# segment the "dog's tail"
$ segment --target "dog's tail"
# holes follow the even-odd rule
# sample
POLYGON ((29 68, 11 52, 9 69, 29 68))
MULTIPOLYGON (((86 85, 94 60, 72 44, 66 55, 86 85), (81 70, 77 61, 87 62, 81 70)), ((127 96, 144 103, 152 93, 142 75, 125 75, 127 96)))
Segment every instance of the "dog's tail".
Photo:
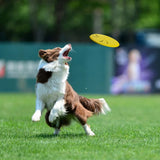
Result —
POLYGON ((111 111, 111 110, 108 105, 106 101, 102 98, 98 99, 89 99, 85 97, 81 96, 79 96, 80 103, 88 110, 94 113, 95 114, 100 114, 98 113, 106 114, 106 113, 111 111))

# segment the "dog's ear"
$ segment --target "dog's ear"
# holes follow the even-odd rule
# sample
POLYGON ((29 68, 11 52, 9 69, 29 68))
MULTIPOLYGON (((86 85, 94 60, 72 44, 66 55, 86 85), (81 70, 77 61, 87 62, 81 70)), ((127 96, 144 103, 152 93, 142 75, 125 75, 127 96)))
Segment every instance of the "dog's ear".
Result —
POLYGON ((41 49, 39 51, 39 55, 42 59, 43 57, 46 52, 45 50, 41 49))

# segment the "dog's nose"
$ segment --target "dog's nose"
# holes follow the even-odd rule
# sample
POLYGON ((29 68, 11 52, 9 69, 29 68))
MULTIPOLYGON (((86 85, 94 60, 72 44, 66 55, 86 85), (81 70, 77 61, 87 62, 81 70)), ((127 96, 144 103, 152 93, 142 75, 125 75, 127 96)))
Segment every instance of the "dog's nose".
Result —
POLYGON ((72 47, 70 43, 67 45, 70 47, 72 47))

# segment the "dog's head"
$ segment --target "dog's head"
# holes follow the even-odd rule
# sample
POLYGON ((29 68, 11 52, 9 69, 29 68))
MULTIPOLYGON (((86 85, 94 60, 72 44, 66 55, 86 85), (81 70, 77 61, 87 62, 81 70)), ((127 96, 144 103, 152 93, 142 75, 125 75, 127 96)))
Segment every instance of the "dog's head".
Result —
POLYGON ((56 60, 57 60, 61 63, 66 63, 70 61, 71 61, 72 58, 68 56, 69 53, 72 48, 71 44, 68 44, 63 47, 64 48, 57 47, 53 49, 42 50, 42 48, 39 52, 39 55, 42 59, 48 63, 52 62, 56 60))

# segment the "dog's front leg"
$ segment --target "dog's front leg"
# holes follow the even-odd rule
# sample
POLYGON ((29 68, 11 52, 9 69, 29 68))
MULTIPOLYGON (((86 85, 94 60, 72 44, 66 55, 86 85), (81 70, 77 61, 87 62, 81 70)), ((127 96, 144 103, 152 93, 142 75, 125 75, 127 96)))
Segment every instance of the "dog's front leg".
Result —
POLYGON ((60 116, 65 115, 66 111, 65 106, 65 102, 63 98, 59 98, 61 99, 58 99, 51 110, 49 117, 49 122, 51 122, 51 123, 55 120, 60 116))
POLYGON ((32 117, 32 121, 35 122, 40 121, 41 115, 44 109, 45 105, 43 101, 41 99, 37 98, 36 101, 36 108, 35 112, 32 117))

